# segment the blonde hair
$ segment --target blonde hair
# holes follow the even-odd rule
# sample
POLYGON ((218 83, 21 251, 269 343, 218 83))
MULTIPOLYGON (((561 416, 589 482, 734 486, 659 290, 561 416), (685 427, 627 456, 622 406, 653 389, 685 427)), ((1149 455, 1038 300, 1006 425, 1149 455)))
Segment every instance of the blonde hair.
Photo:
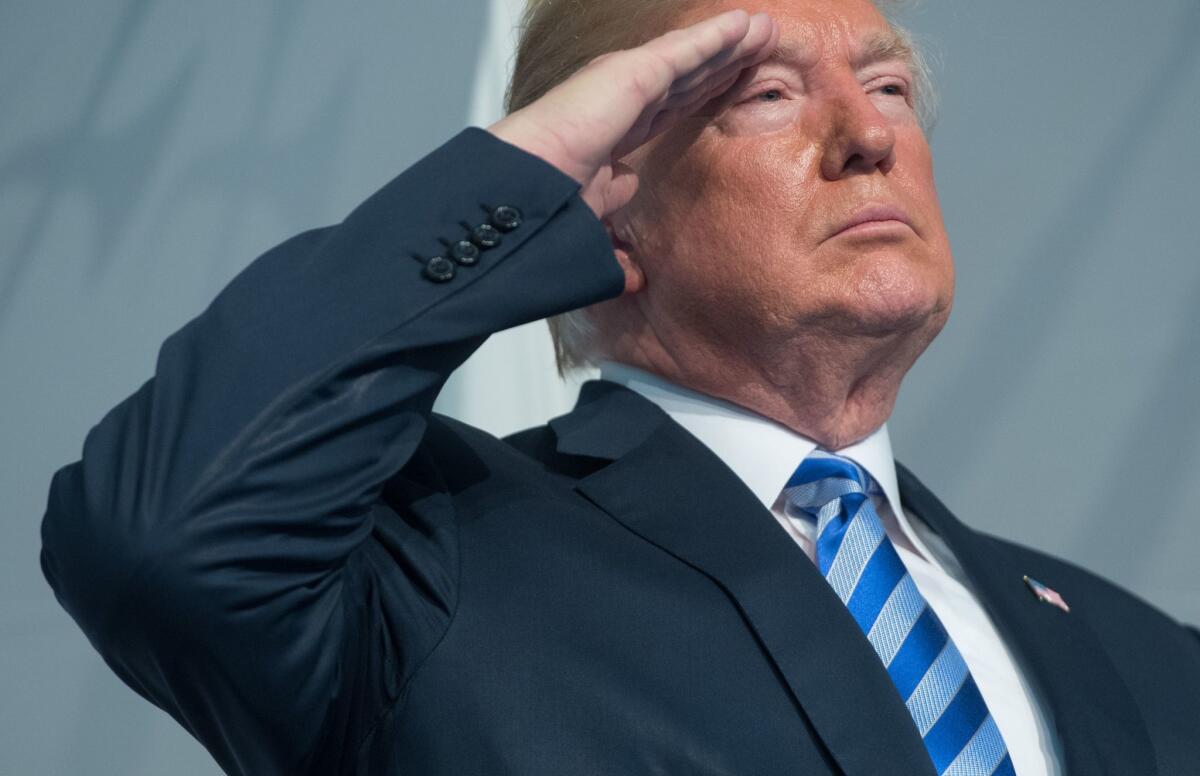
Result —
MULTIPOLYGON (((527 0, 521 19, 515 61, 505 100, 506 112, 512 113, 533 102, 595 58, 608 52, 636 47, 671 29, 675 21, 687 11, 715 4, 715 0, 527 0)), ((594 365, 598 357, 596 329, 583 308, 546 319, 554 343, 558 372, 564 376, 574 370, 594 365)), ((889 20, 896 33, 909 46, 914 77, 914 99, 920 121, 928 133, 935 121, 936 108, 931 76, 923 53, 914 42, 913 36, 897 24, 889 12, 906 0, 871 0, 889 20)))

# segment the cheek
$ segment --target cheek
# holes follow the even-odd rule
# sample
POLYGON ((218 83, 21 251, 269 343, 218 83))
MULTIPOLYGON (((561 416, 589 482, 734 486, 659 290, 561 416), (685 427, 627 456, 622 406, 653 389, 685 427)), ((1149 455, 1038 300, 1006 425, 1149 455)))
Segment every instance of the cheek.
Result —
POLYGON ((779 305, 794 306, 795 287, 810 269, 803 258, 814 227, 809 216, 814 196, 813 187, 805 185, 816 157, 798 148, 794 138, 740 140, 722 135, 697 140, 685 154, 643 168, 643 204, 638 221, 650 302, 682 312, 690 319, 736 308, 746 320, 770 316, 779 305))
POLYGON ((893 183, 902 194, 909 208, 918 221, 919 231, 927 244, 934 250, 948 252, 949 248, 937 192, 931 152, 920 129, 913 129, 898 145, 898 155, 905 161, 902 166, 893 171, 893 183))
POLYGON ((678 189, 686 203, 683 214, 699 227, 710 234, 724 250, 763 251, 773 242, 786 237, 787 246, 794 248, 798 231, 804 224, 815 193, 808 181, 813 158, 782 138, 775 142, 767 142, 760 138, 739 140, 721 137, 719 152, 708 155, 690 170, 678 189))
POLYGON ((902 154, 906 162, 904 166, 905 174, 902 179, 902 184, 914 200, 936 211, 939 207, 937 197, 931 151, 923 135, 918 128, 908 131, 897 145, 898 156, 902 154))
POLYGON ((661 263, 656 273, 676 283, 702 282, 717 293, 716 283, 751 284, 760 272, 794 251, 811 195, 777 156, 738 148, 734 153, 715 155, 676 167, 669 178, 660 182, 654 197, 657 206, 645 225, 654 231, 649 243, 654 256, 647 259, 661 263))

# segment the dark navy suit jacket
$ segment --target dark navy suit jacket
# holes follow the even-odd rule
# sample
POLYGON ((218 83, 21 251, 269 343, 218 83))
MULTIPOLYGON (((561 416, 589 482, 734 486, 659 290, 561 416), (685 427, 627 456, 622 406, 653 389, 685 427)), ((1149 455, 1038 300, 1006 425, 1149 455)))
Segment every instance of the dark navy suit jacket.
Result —
MULTIPOLYGON (((163 343, 154 377, 104 417, 87 437, 81 458, 54 476, 43 526, 43 571, 63 605, 122 680, 184 725, 231 774, 592 775, 607 774, 926 776, 934 772, 909 715, 870 645, 813 565, 736 476, 710 451, 648 401, 611 383, 588 383, 574 412, 504 441, 430 411, 443 381, 490 333, 618 295, 624 281, 600 222, 578 196, 578 185, 544 162, 479 130, 469 128, 392 181, 339 225, 298 235, 253 262, 196 318, 163 343), (449 281, 433 282, 422 265, 503 203, 520 209, 523 222, 449 281)), ((1049 710, 1071 775, 1200 774, 1200 640, 1189 630, 1124 591, 1069 564, 977 532, 961 524, 909 472, 900 468, 901 499, 947 541, 1049 710), (1069 614, 1035 600, 1021 580, 1026 573, 1059 590, 1073 607, 1069 614)))

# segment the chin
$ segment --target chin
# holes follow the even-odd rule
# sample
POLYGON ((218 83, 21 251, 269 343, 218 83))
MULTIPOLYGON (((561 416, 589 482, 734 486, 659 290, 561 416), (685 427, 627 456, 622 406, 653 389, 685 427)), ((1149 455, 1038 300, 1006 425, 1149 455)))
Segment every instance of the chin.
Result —
POLYGON ((880 336, 924 329, 930 331, 931 338, 942 328, 948 317, 952 300, 952 277, 949 282, 927 265, 915 267, 910 258, 882 257, 859 267, 853 282, 846 286, 845 312, 862 334, 880 336))

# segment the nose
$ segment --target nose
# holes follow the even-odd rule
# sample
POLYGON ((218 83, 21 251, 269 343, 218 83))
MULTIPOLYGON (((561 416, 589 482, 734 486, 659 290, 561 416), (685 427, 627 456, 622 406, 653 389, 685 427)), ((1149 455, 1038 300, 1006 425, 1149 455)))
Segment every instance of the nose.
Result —
POLYGON ((822 175, 829 180, 837 180, 853 174, 868 174, 878 171, 888 173, 895 161, 895 132, 888 119, 856 82, 840 88, 830 101, 828 134, 821 165, 822 175))

